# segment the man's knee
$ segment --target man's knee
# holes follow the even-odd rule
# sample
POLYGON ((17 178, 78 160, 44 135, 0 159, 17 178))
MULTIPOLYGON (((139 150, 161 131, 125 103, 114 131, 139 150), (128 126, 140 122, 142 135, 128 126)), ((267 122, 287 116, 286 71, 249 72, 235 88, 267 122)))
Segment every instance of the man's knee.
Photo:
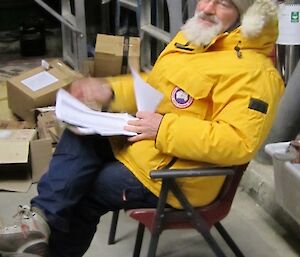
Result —
POLYGON ((144 204, 148 204, 151 202, 151 206, 156 204, 156 197, 147 189, 143 185, 127 168, 128 167, 117 161, 108 164, 102 169, 97 178, 93 186, 93 191, 92 195, 97 199, 95 200, 103 206, 106 206, 107 210, 112 210, 117 209, 138 207, 144 204), (150 197, 152 201, 149 201, 150 197))

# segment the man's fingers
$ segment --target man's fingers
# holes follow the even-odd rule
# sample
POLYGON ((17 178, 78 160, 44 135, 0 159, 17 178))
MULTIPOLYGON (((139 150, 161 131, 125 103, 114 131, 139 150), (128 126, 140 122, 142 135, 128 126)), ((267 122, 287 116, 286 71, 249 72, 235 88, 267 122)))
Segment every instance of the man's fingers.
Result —
POLYGON ((135 142, 140 141, 146 138, 143 134, 138 134, 140 135, 129 137, 128 140, 130 142, 135 142))
POLYGON ((70 88, 70 94, 77 98, 82 97, 82 93, 83 95, 81 88, 77 87, 78 86, 74 86, 70 88))
POLYGON ((138 120, 129 120, 127 123, 128 125, 133 126, 139 126, 140 125, 140 121, 138 120))
POLYGON ((134 126, 130 125, 128 126, 124 126, 124 129, 131 132, 135 132, 139 134, 143 132, 142 129, 143 131, 142 127, 134 126))
POLYGON ((136 113, 136 117, 142 119, 147 117, 147 115, 148 117, 150 113, 148 112, 140 111, 136 113))

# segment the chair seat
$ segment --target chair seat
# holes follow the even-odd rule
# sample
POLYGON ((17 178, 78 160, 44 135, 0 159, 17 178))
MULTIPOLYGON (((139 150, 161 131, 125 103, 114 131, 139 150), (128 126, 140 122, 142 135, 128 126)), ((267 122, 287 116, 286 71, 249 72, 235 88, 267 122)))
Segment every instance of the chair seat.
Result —
MULTIPOLYGON (((179 229, 194 228, 194 224, 192 223, 191 218, 187 216, 186 211, 182 210, 170 208, 166 208, 164 211, 165 219, 164 223, 162 225, 162 230, 171 229, 179 229)), ((226 217, 229 212, 229 208, 226 206, 222 206, 218 205, 218 208, 214 208, 213 205, 209 205, 197 208, 196 207, 196 211, 206 220, 207 224, 210 228, 216 223, 226 217)), ((151 233, 155 225, 154 221, 155 221, 156 212, 156 208, 146 208, 144 209, 132 209, 126 210, 126 214, 130 217, 138 221, 144 225, 151 233)))

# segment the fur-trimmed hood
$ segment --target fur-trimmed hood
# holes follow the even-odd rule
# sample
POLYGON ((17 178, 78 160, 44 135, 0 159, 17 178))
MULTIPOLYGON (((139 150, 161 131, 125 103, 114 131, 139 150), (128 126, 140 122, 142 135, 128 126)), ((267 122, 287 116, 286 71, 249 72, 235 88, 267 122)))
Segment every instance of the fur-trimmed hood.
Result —
POLYGON ((247 10, 241 17, 241 23, 239 27, 232 31, 228 33, 225 37, 224 34, 217 37, 211 42, 211 46, 215 49, 232 49, 242 54, 244 50, 250 49, 262 54, 269 56, 273 50, 278 36, 278 19, 277 12, 278 6, 277 1, 273 0, 256 0, 247 10))
POLYGON ((264 28, 268 23, 274 21, 272 22, 277 21, 277 10, 278 6, 276 0, 256 0, 247 10, 241 17, 241 25, 240 27, 242 35, 246 38, 254 38, 260 35, 262 32, 264 28))

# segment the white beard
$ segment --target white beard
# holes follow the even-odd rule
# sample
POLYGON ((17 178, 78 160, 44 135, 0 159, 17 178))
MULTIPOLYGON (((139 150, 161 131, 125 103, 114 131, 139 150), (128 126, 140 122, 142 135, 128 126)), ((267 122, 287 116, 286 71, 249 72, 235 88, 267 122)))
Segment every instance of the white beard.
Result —
POLYGON ((186 39, 192 43, 197 46, 200 46, 209 44, 212 40, 214 38, 219 34, 222 32, 223 26, 221 22, 215 16, 213 17, 208 17, 208 18, 213 20, 216 24, 211 26, 208 26, 201 24, 198 22, 199 16, 203 15, 206 16, 201 12, 196 12, 194 16, 187 21, 182 27, 181 29, 186 39))

